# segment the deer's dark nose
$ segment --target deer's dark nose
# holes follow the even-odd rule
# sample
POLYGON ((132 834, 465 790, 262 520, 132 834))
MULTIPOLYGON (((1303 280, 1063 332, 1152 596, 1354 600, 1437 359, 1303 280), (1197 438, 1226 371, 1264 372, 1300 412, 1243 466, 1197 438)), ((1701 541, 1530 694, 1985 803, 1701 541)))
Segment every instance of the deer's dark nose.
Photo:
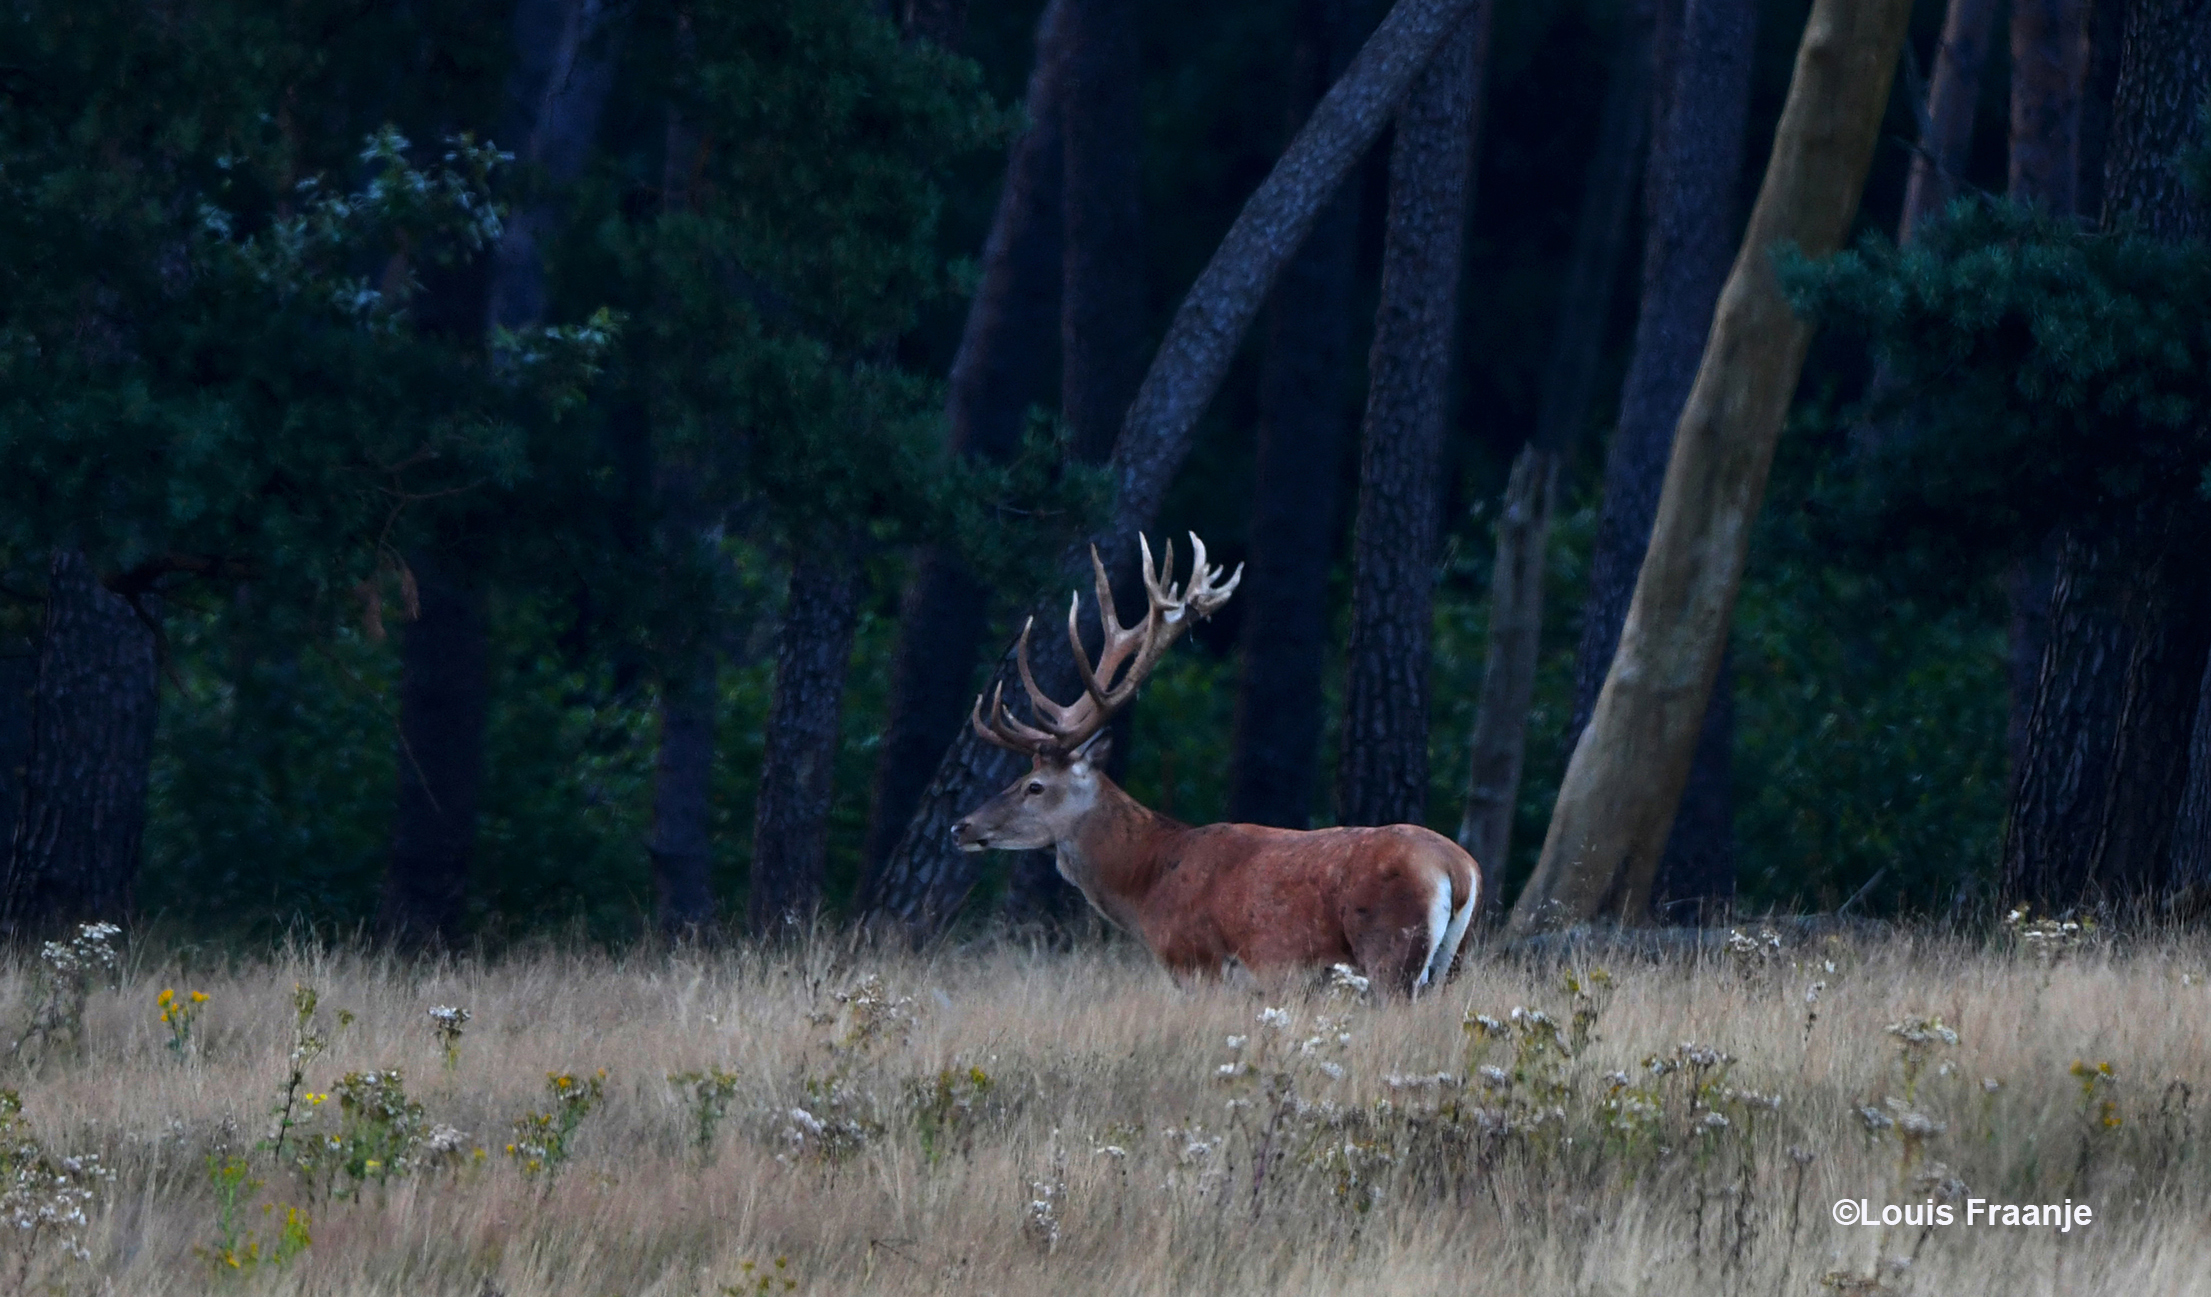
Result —
POLYGON ((951 832, 956 846, 965 851, 978 851, 986 849, 989 844, 987 836, 977 829, 970 820, 963 819, 953 826, 951 832))

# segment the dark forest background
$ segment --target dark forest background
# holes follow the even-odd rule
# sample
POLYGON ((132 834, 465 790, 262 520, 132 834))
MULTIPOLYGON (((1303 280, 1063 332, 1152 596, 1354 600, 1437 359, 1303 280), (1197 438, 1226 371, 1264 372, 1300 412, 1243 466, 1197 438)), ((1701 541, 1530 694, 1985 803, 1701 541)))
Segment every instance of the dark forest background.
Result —
MULTIPOLYGON (((857 0, 359 6, 299 4, 14 5, 0 50, 9 139, 0 256, 12 264, 0 434, 0 621, 9 691, 0 715, 22 876, 33 691, 78 554, 87 616, 117 618, 154 690, 142 840, 108 897, 194 934, 407 927, 493 943, 552 929, 609 941, 760 912, 762 888, 840 919, 864 910, 899 827, 882 823, 883 746, 902 741, 898 675, 916 576, 952 554, 989 598, 959 690, 961 715, 1063 550, 1110 507, 1093 405, 1123 404, 1187 290, 1313 98, 1314 67, 1381 16, 1347 0, 1087 3, 1057 106, 1038 105, 1041 0, 883 8, 857 0), (1012 156, 1049 118, 1064 147, 1064 226, 1106 222, 1103 265, 1048 264, 1121 353, 1070 364, 1051 313, 1017 356, 1026 414, 986 435, 949 427, 945 402, 1012 156), (473 225, 488 201, 505 213, 495 238, 473 225), (576 37, 532 37, 532 14, 576 37)), ((1873 360, 1862 331, 1828 329, 1814 343, 1754 541, 1721 690, 1731 713, 1698 829, 1724 878, 1705 893, 1739 913, 1831 911, 1976 919, 1998 904, 2012 755, 2013 567, 1980 533, 1892 529, 1862 497, 1873 360)), ((1523 776, 1513 802, 1505 901, 1533 867, 1570 747, 1612 440, 1644 295, 1646 115, 1597 292, 1568 292, 1612 89, 1637 57, 1651 89, 1667 78, 1665 1, 1533 0, 1490 14, 1437 503, 1424 822, 1459 828, 1488 635, 1499 506, 1520 448, 1538 435, 1561 331, 1589 335, 1579 410, 1546 431, 1560 452, 1523 776)), ((1349 277, 1322 309, 1342 332, 1302 414, 1334 424, 1310 470, 1333 479, 1309 589, 1320 704, 1304 782, 1310 824, 1340 821, 1360 447, 1389 179, 1387 135, 1356 172, 1344 221, 1349 277)), ((1150 806, 1197 823, 1239 811, 1238 696, 1263 595, 1248 586, 1158 669, 1119 743, 1125 787, 1150 806)), ((1277 303, 1247 335, 1148 534, 1196 533, 1229 566, 1250 555, 1277 303)), ((1758 185, 1809 5, 1752 4, 1742 147, 1718 212, 1729 257, 1758 185)), ((1857 223, 1895 238, 1946 5, 1922 0, 1857 223)), ((1956 192, 2005 192, 2012 125, 2009 47, 1999 24, 1981 72, 1956 192)), ((1017 856, 990 855, 962 916, 1068 914, 1017 856)))

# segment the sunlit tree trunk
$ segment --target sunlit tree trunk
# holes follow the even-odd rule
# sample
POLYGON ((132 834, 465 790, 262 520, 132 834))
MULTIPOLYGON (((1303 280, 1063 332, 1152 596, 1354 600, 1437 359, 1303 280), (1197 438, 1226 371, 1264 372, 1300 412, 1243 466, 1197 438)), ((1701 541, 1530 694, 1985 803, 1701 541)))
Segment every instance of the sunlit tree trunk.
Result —
MULTIPOLYGON (((1656 34, 1657 86, 1644 194, 1645 238, 1641 303, 1615 430, 1607 447, 1603 492, 1575 666, 1576 691, 1568 750, 1587 724, 1619 643, 1635 582, 1648 548, 1675 430, 1693 385, 1735 245, 1737 198, 1754 37, 1755 7, 1750 0, 1661 0, 1656 34)), ((1695 919, 1692 908, 1717 907, 1733 896, 1731 764, 1732 708, 1723 701, 1703 718, 1687 806, 1662 860, 1659 892, 1678 905, 1663 918, 1695 919)), ((1724 658, 1712 694, 1725 700, 1732 694, 1732 678, 1724 658)))
POLYGON ((1836 250, 1850 225, 1874 149, 1909 14, 1909 0, 1814 0, 1757 204, 1721 298, 1698 375, 1676 433, 1655 524, 1613 664, 1569 764, 1535 875, 1513 911, 1513 928, 1522 934, 1602 917, 1625 923, 1643 923, 1720 666, 1751 533, 1778 437, 1810 340, 1810 326, 1783 300, 1770 252, 1784 240, 1815 256, 1836 250))
MULTIPOLYGON (((1187 455, 1197 421, 1218 389, 1247 327, 1333 195, 1382 130, 1433 53, 1479 0, 1399 0, 1245 206, 1176 313, 1122 425, 1108 468, 1116 487, 1114 514, 1093 540, 1124 590, 1133 590, 1137 533, 1152 524, 1171 479, 1187 455)), ((958 852, 949 838, 952 824, 1012 777, 1005 755, 963 730, 951 742, 881 878, 874 909, 919 935, 935 932, 956 912, 975 883, 976 860, 958 852)), ((1065 555, 1058 579, 1031 604, 1042 625, 1064 620, 1068 588, 1087 584, 1087 546, 1065 555)), ((1069 697, 1074 674, 1063 636, 1043 635, 1034 648, 1040 684, 1069 697)), ((998 663, 997 678, 1018 698, 1009 648, 998 663)))

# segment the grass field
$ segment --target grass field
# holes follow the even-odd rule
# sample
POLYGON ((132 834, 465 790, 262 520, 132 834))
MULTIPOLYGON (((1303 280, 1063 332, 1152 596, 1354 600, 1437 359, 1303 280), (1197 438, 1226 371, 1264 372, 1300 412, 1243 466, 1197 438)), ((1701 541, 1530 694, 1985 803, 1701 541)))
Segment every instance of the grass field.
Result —
POLYGON ((1751 942, 1695 960, 1564 966, 1475 955, 1454 983, 1412 1005, 1322 985, 1177 987, 1124 943, 1059 954, 1001 942, 924 958, 875 953, 826 939, 791 953, 531 954, 420 965, 362 954, 289 952, 245 963, 139 947, 88 973, 80 1020, 67 983, 34 960, 0 974, 0 1022, 40 1023, 0 1081, 18 1093, 0 1291, 391 1294, 1054 1293, 2170 1293, 2211 1290, 2211 1169, 2196 1115, 2211 1080, 2211 942, 2186 935, 2019 951, 1907 936, 1776 950, 1751 942), (1967 1199, 2091 1205, 2094 1222, 2074 1230, 1961 1223, 1967 1199), (1830 1219, 1834 1199, 1953 1206, 1950 1227, 1841 1227, 1830 1219), (440 1039, 430 1009, 467 1009, 458 1039, 440 1039), (294 1122, 277 1152, 272 1134, 294 1070, 294 1122))

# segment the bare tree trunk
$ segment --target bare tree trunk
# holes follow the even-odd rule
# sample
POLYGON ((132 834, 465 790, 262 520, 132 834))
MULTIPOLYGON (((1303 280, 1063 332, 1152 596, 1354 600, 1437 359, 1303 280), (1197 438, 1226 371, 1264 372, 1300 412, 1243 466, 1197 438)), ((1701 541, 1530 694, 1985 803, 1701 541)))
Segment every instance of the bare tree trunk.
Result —
POLYGON ((802 547, 793 565, 777 650, 777 666, 755 807, 749 891, 750 927, 757 936, 786 936, 802 928, 819 909, 844 688, 856 624, 861 580, 852 559, 852 542, 802 547))
POLYGON ((420 613, 403 631, 401 649, 400 726, 398 805, 380 916, 383 932, 406 943, 450 948, 459 943, 465 928, 466 882, 481 788, 488 687, 488 641, 484 587, 465 563, 448 568, 437 559, 419 554, 412 564, 420 613))
POLYGON ((1909 0, 1814 0, 1758 202, 1722 297, 1696 382, 1680 421, 1651 540, 1613 665, 1569 764, 1538 867, 1512 914, 1514 931, 1526 933, 1606 916, 1625 923, 1645 922, 1663 851, 1691 769, 1773 451, 1809 343, 1810 326, 1790 309, 1780 290, 1770 250, 1785 239, 1814 257, 1838 248, 1854 214, 1878 133, 1910 8, 1909 0))
POLYGON ((1539 660, 1544 566, 1548 527, 1555 496, 1558 457, 1530 443, 1517 456, 1500 510, 1492 577, 1485 668, 1471 740, 1468 784, 1457 839, 1482 871, 1485 910, 1494 911, 1508 858, 1513 815, 1524 765, 1526 725, 1539 660))
MULTIPOLYGON (((1114 516, 1093 541, 1126 588, 1135 562, 1136 535, 1154 520, 1166 489, 1188 452, 1196 423, 1218 388, 1245 330, 1333 194, 1384 127, 1435 50, 1478 0, 1400 0, 1243 209, 1175 316, 1126 416, 1109 465, 1117 487, 1114 516)), ((876 890, 876 909, 922 937, 937 931, 957 911, 975 882, 975 859, 958 852, 949 839, 952 823, 1011 777, 1012 761, 963 729, 946 751, 876 890)), ((1066 589, 1087 583, 1086 547, 1077 547, 1063 558, 1059 580, 1031 606, 1044 626, 1064 617, 1066 589)), ((1075 679, 1063 637, 1045 634, 1032 648, 1040 685, 1064 691, 1075 679)), ((999 659, 996 677, 1020 697, 1009 646, 999 659)))
MULTIPOLYGON (((956 453, 1001 461, 1016 452, 1028 409, 1048 394, 1039 377, 1049 370, 1060 317, 1061 253, 1061 34, 1069 0, 1053 0, 1040 21, 1026 101, 1032 125, 1014 144, 981 264, 981 278, 948 380, 948 447, 956 453)), ((859 901, 864 910, 876 907, 883 867, 901 840, 948 742, 964 721, 991 595, 951 550, 929 546, 920 553, 902 601, 898 642, 894 649, 887 723, 874 774, 859 901)))
MULTIPOLYGON (((1656 38, 1658 83, 1645 192, 1645 242, 1640 310, 1616 426, 1607 451, 1602 502, 1576 660, 1576 698, 1568 738, 1570 751, 1586 725, 1617 650, 1634 585, 1648 548, 1675 430, 1693 385, 1734 247, 1737 180, 1741 170, 1756 8, 1749 0, 1661 0, 1656 38)), ((1661 866, 1667 896, 1723 904, 1732 894, 1731 707, 1710 708, 1696 751, 1699 765, 1688 786, 1699 802, 1680 818, 1680 837, 1668 842, 1661 866)), ((1712 693, 1730 697, 1733 679, 1724 662, 1712 693)))
MULTIPOLYGON (((1928 94, 1919 150, 1914 154, 1897 236, 1899 244, 1911 244, 1920 226, 1956 198, 1970 148, 1982 71, 1985 65, 1997 0, 1949 0, 1928 94)), ((2035 5, 2041 0, 2018 0, 2021 6, 2035 5)), ((2015 6, 2014 38, 2019 20, 2015 6)))
POLYGON ((1545 561, 1559 464, 1583 432, 1643 151, 1652 89, 1652 8, 1642 3, 1624 12, 1597 138, 1585 176, 1580 209, 1534 436, 1516 461, 1499 514, 1483 682, 1470 744, 1469 780, 1457 839, 1483 870, 1485 911, 1498 906, 1524 761, 1527 722, 1540 652, 1545 561))
POLYGON ((78 920, 121 920, 130 908, 142 844, 158 695, 156 640, 148 599, 135 605, 101 586, 83 553, 62 548, 51 556, 44 621, 28 708, 29 730, 0 905, 0 924, 17 939, 41 935, 78 920))
MULTIPOLYGON (((1323 678, 1329 619, 1324 591, 1336 535, 1340 470, 1347 423, 1342 380, 1349 343, 1349 304, 1355 268, 1359 194, 1347 183, 1329 200, 1304 247, 1286 267, 1271 299, 1265 360, 1260 377, 1250 541, 1242 585, 1242 639, 1227 812, 1232 821, 1305 829, 1313 806, 1324 711, 1323 678)), ((1364 0, 1300 0, 1288 115, 1288 130, 1295 132, 1346 65, 1366 28, 1364 0)))
MULTIPOLYGON (((2082 522, 2064 529, 2024 764, 2015 777, 2002 866, 2005 899, 2055 909, 2100 903, 2124 907, 2158 901, 2207 825, 2181 821, 2182 810, 2207 804, 2189 785, 2211 776, 2188 765, 2206 653, 2211 650, 2211 599, 2199 572, 2203 529, 2198 505, 2152 499, 2116 522, 2082 522)), ((2206 82, 2211 82, 2211 4, 2201 0, 2132 0, 2127 9, 2105 153, 2103 227, 2175 242, 2201 236, 2206 226, 2203 204, 2186 190, 2182 159, 2200 144, 2206 82)))
POLYGON ((1457 330, 1459 289, 1473 147, 1492 8, 1483 3, 1439 50, 1399 114, 1391 156, 1389 212, 1361 448, 1360 489, 1354 545, 1354 590, 1338 786, 1339 821, 1350 826, 1425 822, 1428 787, 1428 675, 1438 523, 1437 481, 1457 330))
MULTIPOLYGON (((451 945, 461 936, 488 707, 483 585, 461 553, 413 555, 409 565, 444 589, 438 620, 409 627, 402 647, 400 787, 380 922, 386 932, 404 939, 451 945)), ((519 159, 556 184, 575 180, 586 160, 612 79, 614 35, 603 0, 519 0, 513 16, 515 63, 507 88, 503 128, 519 159)), ((558 213, 544 202, 510 213, 492 255, 483 299, 442 305, 440 312, 473 328, 519 328, 541 320, 546 305, 539 241, 553 228, 558 213)), ((425 621, 433 595, 423 589, 425 621)))

